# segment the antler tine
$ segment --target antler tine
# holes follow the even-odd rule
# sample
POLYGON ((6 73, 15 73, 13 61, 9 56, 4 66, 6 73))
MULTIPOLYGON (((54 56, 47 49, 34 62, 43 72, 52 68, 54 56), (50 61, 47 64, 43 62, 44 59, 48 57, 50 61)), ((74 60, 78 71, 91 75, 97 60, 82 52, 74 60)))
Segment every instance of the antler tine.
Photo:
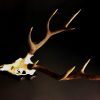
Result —
POLYGON ((57 13, 58 9, 56 9, 52 15, 50 17, 47 23, 47 32, 50 32, 50 28, 49 25, 50 27, 50 22, 54 15, 57 13))
POLYGON ((28 38, 28 40, 30 48, 30 53, 33 54, 36 50, 36 45, 33 41, 32 43, 31 36, 31 35, 33 28, 34 27, 31 27, 28 38))
POLYGON ((72 17, 65 26, 65 28, 55 31, 54 32, 50 31, 50 27, 48 26, 50 26, 50 22, 54 15, 57 13, 58 9, 56 9, 52 15, 50 17, 47 23, 47 33, 44 39, 38 43, 36 45, 33 41, 32 43, 31 36, 31 35, 33 28, 33 26, 30 30, 29 37, 29 45, 31 50, 30 51, 31 54, 33 54, 41 47, 47 42, 50 37, 59 33, 66 31, 66 29, 69 30, 73 30, 74 28, 67 29, 69 25, 72 21, 79 13, 81 10, 80 10, 72 16, 72 17))
POLYGON ((81 73, 84 74, 86 72, 84 72, 91 59, 89 59, 84 65, 81 70, 81 73))
POLYGON ((79 13, 80 13, 81 9, 79 11, 75 13, 67 23, 65 26, 67 29, 70 24, 79 13))

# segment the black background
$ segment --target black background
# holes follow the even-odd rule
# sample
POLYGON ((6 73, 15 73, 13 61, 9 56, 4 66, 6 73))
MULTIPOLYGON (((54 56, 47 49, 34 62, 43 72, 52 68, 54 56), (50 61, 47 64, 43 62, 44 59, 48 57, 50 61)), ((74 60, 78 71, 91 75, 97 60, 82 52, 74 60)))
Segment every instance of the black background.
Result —
MULTIPOLYGON (((41 48, 36 52, 33 60, 40 59, 40 64, 60 74, 65 72, 66 70, 75 65, 76 67, 76 71, 79 71, 84 63, 91 57, 91 61, 86 69, 86 73, 95 74, 100 74, 99 51, 99 41, 100 43, 99 36, 99 9, 98 2, 94 1, 88 2, 84 0, 0 0, 0 64, 10 63, 14 61, 20 57, 25 57, 25 56, 29 50, 27 39, 29 31, 31 26, 35 27, 34 28, 32 36, 32 40, 39 42, 39 41, 43 39, 46 33, 46 23, 48 19, 55 9, 59 9, 57 13, 51 22, 50 27, 52 31, 62 28, 71 16, 77 12, 81 7, 82 11, 80 13, 70 25, 69 27, 75 27, 77 30, 66 32, 64 32, 53 37, 41 48)), ((36 79, 32 81, 27 80, 23 81, 17 81, 17 80, 5 75, 0 74, 0 100, 99 100, 100 96, 100 81, 92 81, 78 80, 59 82, 41 73, 37 73, 38 75, 36 79)))

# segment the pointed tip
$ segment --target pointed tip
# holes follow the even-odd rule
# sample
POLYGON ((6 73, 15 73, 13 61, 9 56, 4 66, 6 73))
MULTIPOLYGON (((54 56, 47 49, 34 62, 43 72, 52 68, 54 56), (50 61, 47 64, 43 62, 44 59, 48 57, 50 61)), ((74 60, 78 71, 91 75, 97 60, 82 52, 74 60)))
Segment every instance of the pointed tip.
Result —
POLYGON ((56 13, 58 11, 58 7, 55 11, 56 13))
POLYGON ((33 25, 30 29, 30 33, 29 31, 30 35, 31 35, 33 29, 33 25))
POLYGON ((31 28, 31 32, 33 29, 33 25, 31 28))
POLYGON ((37 60, 34 64, 35 68, 37 64, 38 64, 39 60, 37 60))
POLYGON ((55 9, 58 10, 58 9, 59 8, 55 9))
POLYGON ((76 12, 75 16, 77 16, 81 11, 81 9, 80 9, 76 12))
POLYGON ((75 15, 75 18, 81 11, 81 9, 77 11, 75 15))
POLYGON ((37 64, 38 64, 39 60, 38 60, 34 63, 37 64))
POLYGON ((52 15, 53 16, 57 13, 58 9, 56 9, 52 15))
POLYGON ((67 77, 74 71, 75 67, 76 66, 73 67, 67 71, 63 77, 64 78, 59 79, 62 80, 66 80, 67 77))
POLYGON ((81 12, 82 9, 79 9, 78 12, 81 12))

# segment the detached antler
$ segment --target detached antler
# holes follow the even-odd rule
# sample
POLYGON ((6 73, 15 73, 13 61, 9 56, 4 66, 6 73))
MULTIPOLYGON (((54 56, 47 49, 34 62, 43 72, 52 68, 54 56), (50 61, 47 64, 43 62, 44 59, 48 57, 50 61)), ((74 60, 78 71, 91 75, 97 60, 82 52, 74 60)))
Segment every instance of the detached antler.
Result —
POLYGON ((47 42, 50 37, 52 37, 52 36, 65 31, 68 30, 72 30, 76 28, 73 28, 67 29, 70 24, 73 20, 79 13, 81 10, 81 8, 76 14, 75 13, 72 17, 67 23, 64 28, 53 32, 51 31, 50 30, 50 26, 49 28, 50 22, 51 20, 56 13, 57 13, 58 9, 56 9, 52 15, 50 17, 47 23, 47 32, 46 36, 42 41, 37 44, 36 45, 33 41, 32 43, 31 36, 31 35, 33 28, 33 27, 30 29, 29 38, 30 53, 33 54, 41 47, 47 42))
POLYGON ((34 69, 47 75, 55 79, 60 81, 71 80, 76 80, 80 79, 87 80, 100 80, 100 75, 92 75, 94 74, 90 75, 92 74, 87 74, 84 72, 86 68, 90 61, 90 58, 84 65, 81 70, 82 71, 80 71, 76 73, 74 72, 75 66, 70 69, 69 70, 64 73, 66 74, 61 74, 61 75, 51 71, 39 65, 34 66, 36 67, 33 66, 33 70, 34 69))

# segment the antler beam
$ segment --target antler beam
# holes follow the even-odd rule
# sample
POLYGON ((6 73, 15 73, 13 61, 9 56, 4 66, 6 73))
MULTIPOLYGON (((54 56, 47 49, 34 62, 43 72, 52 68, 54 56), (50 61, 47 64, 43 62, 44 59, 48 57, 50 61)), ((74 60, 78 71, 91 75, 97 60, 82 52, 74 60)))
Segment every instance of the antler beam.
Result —
POLYGON ((33 69, 34 69, 47 75, 55 79, 60 81, 71 80, 77 80, 81 79, 86 80, 100 80, 100 75, 95 75, 87 74, 84 72, 86 68, 90 61, 90 58, 84 65, 81 70, 81 71, 77 73, 75 71, 74 73, 75 66, 70 69, 66 72, 64 73, 66 74, 61 74, 61 75, 51 71, 47 69, 46 68, 39 65, 35 65, 35 67, 33 64, 33 69))

